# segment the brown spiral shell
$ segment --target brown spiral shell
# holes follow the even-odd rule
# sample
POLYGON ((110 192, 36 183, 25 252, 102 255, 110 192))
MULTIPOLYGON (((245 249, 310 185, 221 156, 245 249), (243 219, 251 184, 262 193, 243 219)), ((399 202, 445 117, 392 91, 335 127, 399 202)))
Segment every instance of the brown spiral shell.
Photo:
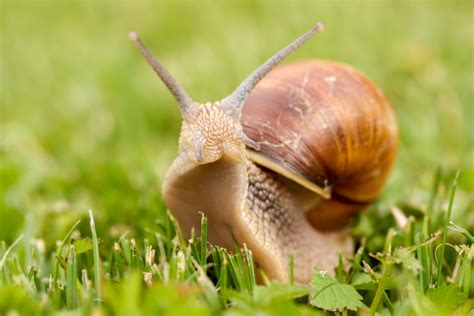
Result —
POLYGON ((307 217, 314 227, 321 229, 333 229, 345 224, 350 216, 375 199, 383 188, 396 156, 398 141, 398 130, 395 115, 389 103, 380 90, 360 72, 347 65, 327 61, 311 60, 292 63, 279 66, 272 71, 257 85, 248 98, 243 109, 241 122, 245 133, 252 139, 260 143, 261 147, 260 153, 290 171, 331 192, 331 198, 322 200, 319 205, 307 213, 307 217))

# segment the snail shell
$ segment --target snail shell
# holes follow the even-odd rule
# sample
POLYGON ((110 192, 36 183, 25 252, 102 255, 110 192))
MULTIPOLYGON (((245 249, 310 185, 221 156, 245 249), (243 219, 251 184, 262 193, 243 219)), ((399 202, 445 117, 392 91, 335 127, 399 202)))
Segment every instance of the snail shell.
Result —
POLYGON ((348 65, 320 60, 311 60, 291 63, 276 67, 255 88, 249 96, 244 106, 241 121, 244 133, 260 144, 260 152, 249 154, 252 160, 293 180, 321 196, 322 200, 306 212, 307 218, 315 228, 322 230, 333 229, 343 226, 352 215, 377 197, 383 188, 396 156, 398 141, 397 123, 393 110, 381 91, 361 73, 348 65))

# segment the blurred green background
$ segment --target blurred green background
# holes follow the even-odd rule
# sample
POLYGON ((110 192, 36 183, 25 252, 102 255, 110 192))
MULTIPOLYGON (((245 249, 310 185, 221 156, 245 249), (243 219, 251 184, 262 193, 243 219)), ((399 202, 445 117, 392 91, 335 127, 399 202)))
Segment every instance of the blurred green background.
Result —
POLYGON ((326 31, 302 47, 286 61, 311 58, 330 59, 345 62, 361 70, 380 86, 392 103, 398 115, 401 141, 397 163, 381 201, 387 204, 410 205, 423 210, 428 202, 432 180, 437 166, 442 165, 446 180, 458 169, 463 169, 452 219, 465 226, 473 228, 474 153, 473 72, 473 10, 471 1, 257 1, 153 1, 102 1, 1 1, 1 81, 0 240, 13 241, 21 232, 50 241, 58 240, 78 217, 85 217, 88 208, 94 209, 100 236, 118 234, 128 230, 137 235, 165 214, 160 189, 166 170, 176 155, 180 116, 176 103, 126 36, 130 30, 138 31, 145 42, 196 101, 212 101, 222 98, 268 57, 319 21, 326 23, 326 31))

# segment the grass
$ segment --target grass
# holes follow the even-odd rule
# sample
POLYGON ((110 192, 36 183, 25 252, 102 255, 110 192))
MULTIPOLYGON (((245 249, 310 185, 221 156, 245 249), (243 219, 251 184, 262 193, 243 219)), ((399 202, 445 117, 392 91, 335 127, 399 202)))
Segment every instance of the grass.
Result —
MULTIPOLYGON (((271 314, 292 313, 302 314, 319 312, 309 307, 307 295, 311 295, 313 305, 331 311, 337 310, 347 314, 347 308, 351 308, 354 298, 334 298, 321 294, 325 290, 289 285, 282 285, 266 280, 264 285, 258 285, 255 278, 263 272, 254 269, 251 251, 237 247, 233 253, 204 242, 207 235, 207 222, 204 216, 201 225, 202 238, 192 237, 189 243, 185 243, 172 217, 168 216, 166 222, 157 223, 156 228, 148 232, 143 240, 139 241, 122 236, 115 240, 113 247, 102 247, 99 257, 99 242, 95 233, 93 215, 90 211, 91 240, 88 236, 70 238, 80 222, 75 223, 58 246, 55 256, 49 259, 38 244, 30 246, 33 252, 31 261, 24 265, 20 263, 21 253, 17 249, 20 239, 8 248, 1 251, 2 256, 0 292, 0 310, 15 310, 21 313, 49 314, 62 309, 75 309, 79 307, 86 313, 98 312, 106 314, 141 314, 158 313, 181 314, 199 311, 203 314, 251 314, 264 311, 271 314), (50 272, 59 267, 53 279, 50 272), (92 272, 95 281, 91 282, 88 277, 92 272)), ((435 315, 443 315, 454 312, 465 314, 473 308, 471 275, 474 246, 471 236, 456 236, 456 231, 449 231, 449 209, 445 212, 434 213, 446 219, 440 227, 429 227, 434 233, 424 240, 412 239, 411 229, 422 230, 424 218, 406 222, 410 227, 395 226, 389 229, 380 252, 374 253, 367 250, 366 245, 374 236, 365 236, 354 257, 349 259, 350 266, 338 269, 338 280, 331 281, 331 285, 344 284, 359 292, 360 310, 370 314, 383 313, 402 315, 431 313, 435 315), (447 245, 453 247, 456 251, 445 257, 442 251, 433 250, 447 245), (430 283, 426 287, 417 279, 429 270, 427 277, 430 283), (447 244, 441 236, 453 235, 454 243, 447 244), (427 257, 435 257, 436 261, 427 261, 427 257), (420 253, 420 249, 431 249, 420 253)), ((453 201, 456 183, 454 179, 449 200, 453 201)), ((374 216, 373 209, 362 216, 367 217, 374 216)))
POLYGON ((15 311, 21 314, 54 314, 59 312, 117 314, 218 314, 245 315, 263 313, 275 315, 332 313, 355 314, 349 307, 362 305, 358 311, 366 314, 429 315, 468 314, 473 307, 474 199, 473 29, 472 5, 469 1, 439 2, 287 2, 251 1, 221 3, 201 2, 109 2, 2 1, 0 11, 1 62, 0 137, 0 315, 15 311), (355 218, 351 226, 357 249, 353 257, 340 260, 336 281, 327 280, 315 272, 315 280, 330 283, 333 290, 352 287, 358 293, 339 303, 318 288, 270 283, 252 264, 252 253, 243 247, 230 252, 206 243, 206 218, 202 218, 201 235, 184 241, 162 200, 160 190, 165 172, 175 156, 180 123, 179 112, 172 99, 127 38, 128 32, 135 29, 197 101, 213 101, 225 95, 263 60, 318 21, 326 22, 327 30, 288 59, 321 58, 343 61, 360 69, 379 85, 395 107, 400 127, 400 149, 397 163, 386 188, 379 200, 355 218))

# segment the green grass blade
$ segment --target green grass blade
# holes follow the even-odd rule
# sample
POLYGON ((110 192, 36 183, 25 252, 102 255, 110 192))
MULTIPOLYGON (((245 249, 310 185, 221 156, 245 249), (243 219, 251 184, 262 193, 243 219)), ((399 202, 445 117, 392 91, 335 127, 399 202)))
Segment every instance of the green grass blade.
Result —
MULTIPOLYGON (((417 251, 417 256, 423 268, 419 275, 420 287, 424 293, 428 288, 430 284, 430 280, 432 272, 431 269, 431 259, 429 255, 429 248, 430 244, 417 248, 416 253, 417 251)), ((424 233, 420 233, 416 235, 415 240, 416 244, 421 244, 428 237, 424 233)))
POLYGON ((216 276, 219 276, 222 265, 222 259, 219 251, 217 247, 213 246, 210 247, 210 252, 213 264, 214 269, 216 276))
POLYGON ((125 260, 128 266, 131 266, 132 259, 131 258, 131 252, 130 241, 127 239, 121 238, 119 241, 120 245, 122 249, 125 260))
POLYGON ((185 249, 187 244, 176 220, 169 210, 167 211, 168 219, 167 225, 171 224, 170 227, 168 226, 168 233, 169 234, 167 239, 169 240, 173 239, 171 237, 171 228, 172 227, 176 235, 177 236, 182 249, 185 249))
MULTIPOLYGON (((13 284, 13 276, 8 265, 9 264, 4 264, 3 268, 0 271, 2 274, 2 284, 9 285, 13 284)), ((8 262, 7 260, 6 262, 8 262)))
POLYGON ((253 256, 252 251, 247 248, 246 244, 244 244, 244 251, 245 257, 246 269, 243 270, 246 271, 248 288, 252 292, 255 287, 256 283, 256 280, 254 267, 253 256))
POLYGON ((385 287, 386 282, 391 271, 393 264, 391 257, 392 240, 395 233, 394 229, 392 227, 388 232, 384 248, 384 252, 387 256, 383 262, 382 271, 382 276, 378 282, 378 286, 370 307, 370 314, 374 316, 377 310, 381 300, 383 298, 386 296, 385 287))
POLYGON ((114 244, 113 255, 116 266, 117 275, 119 280, 123 279, 124 274, 123 269, 123 262, 121 249, 119 243, 115 242, 114 244))
POLYGON ((467 300, 469 296, 470 289, 471 283, 472 263, 472 259, 474 254, 474 244, 467 249, 463 258, 463 261, 461 269, 462 270, 463 284, 462 282, 463 296, 464 300, 467 300))
POLYGON ((428 236, 430 232, 430 226, 431 214, 433 213, 436 200, 437 194, 439 190, 439 186, 441 181, 442 169, 439 165, 436 171, 434 179, 428 207, 425 214, 423 218, 423 232, 425 236, 428 236))
POLYGON ((173 252, 169 261, 169 279, 172 280, 177 280, 178 274, 178 257, 176 252, 173 252))
POLYGON ((342 254, 343 253, 339 252, 338 260, 338 264, 336 272, 337 279, 339 283, 343 283, 344 281, 344 272, 343 259, 342 254))
POLYGON ((453 204, 458 180, 460 174, 460 170, 458 170, 455 176, 451 186, 449 201, 448 209, 446 215, 443 230, 442 239, 440 247, 440 254, 438 262, 438 268, 436 282, 439 286, 441 280, 442 268, 444 260, 444 256, 445 246, 447 238, 448 228, 450 222, 453 204))
POLYGON ((227 259, 229 263, 229 267, 228 265, 229 270, 233 283, 234 284, 236 288, 240 290, 245 289, 245 283, 244 279, 242 275, 242 266, 243 266, 238 259, 239 256, 241 256, 239 252, 235 254, 227 254, 227 259))
POLYGON ((193 256, 195 260, 200 261, 200 249, 198 248, 198 244, 196 235, 194 229, 192 229, 191 232, 191 237, 189 242, 189 246, 191 251, 191 255, 193 256))
POLYGON ((100 278, 101 280, 100 271, 100 265, 99 248, 97 235, 95 227, 95 224, 93 216, 92 211, 93 210, 89 209, 90 222, 90 226, 92 235, 93 247, 93 251, 94 273, 94 278, 95 282, 94 286, 95 290, 95 301, 98 303, 102 302, 101 301, 101 285, 100 278))
POLYGON ((363 269, 362 264, 361 266, 362 256, 363 254, 365 249, 366 243, 366 238, 364 238, 361 240, 361 244, 355 254, 354 257, 352 264, 352 269, 355 271, 362 271, 363 269))
POLYGON ((219 282, 218 284, 221 289, 226 289, 228 285, 227 283, 228 275, 228 265, 226 257, 224 255, 223 259, 219 276, 219 282))
POLYGON ((200 264, 203 268, 206 265, 207 261, 207 219, 202 212, 201 223, 201 247, 200 260, 200 264))
POLYGON ((0 261, 0 272, 2 271, 7 258, 11 252, 19 242, 23 239, 24 235, 22 233, 4 253, 1 260, 0 261))
POLYGON ((86 269, 82 269, 81 272, 81 276, 82 286, 83 292, 87 294, 89 291, 89 281, 86 269))
POLYGON ((71 228, 66 235, 63 240, 56 254, 56 259, 54 268, 53 273, 53 286, 57 288, 57 281, 60 263, 63 250, 65 246, 69 240, 71 235, 81 221, 82 220, 78 220, 71 228))
POLYGON ((134 270, 138 269, 139 265, 139 261, 138 256, 136 242, 134 239, 131 239, 130 243, 131 255, 131 269, 134 270))
POLYGON ((294 285, 295 278, 294 269, 294 256, 292 253, 290 256, 289 262, 290 278, 290 285, 294 285))
POLYGON ((463 228, 457 225, 453 222, 451 221, 450 223, 450 227, 449 228, 454 231, 461 233, 467 239, 468 245, 470 245, 474 244, 474 236, 470 234, 471 233, 464 228, 463 228))
POLYGON ((66 305, 68 309, 74 309, 78 306, 77 289, 76 281, 77 271, 77 265, 75 252, 74 245, 71 245, 69 252, 69 255, 67 260, 66 279, 66 305))

